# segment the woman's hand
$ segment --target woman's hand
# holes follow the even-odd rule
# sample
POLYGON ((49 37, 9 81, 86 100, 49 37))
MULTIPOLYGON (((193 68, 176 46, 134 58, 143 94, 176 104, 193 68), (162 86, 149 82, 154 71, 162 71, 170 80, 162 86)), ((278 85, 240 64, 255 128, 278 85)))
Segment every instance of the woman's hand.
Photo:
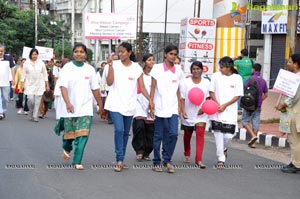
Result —
POLYGON ((224 112, 227 107, 227 105, 225 104, 221 104, 223 105, 219 106, 219 112, 218 110, 219 113, 224 112))
POLYGON ((98 107, 97 114, 101 116, 104 112, 104 109, 102 104, 98 104, 98 107))
POLYGON ((66 108, 68 113, 74 113, 74 107, 71 103, 67 103, 69 104, 66 104, 66 108))
POLYGON ((205 114, 204 113, 201 108, 200 108, 198 112, 198 116, 199 115, 205 114))

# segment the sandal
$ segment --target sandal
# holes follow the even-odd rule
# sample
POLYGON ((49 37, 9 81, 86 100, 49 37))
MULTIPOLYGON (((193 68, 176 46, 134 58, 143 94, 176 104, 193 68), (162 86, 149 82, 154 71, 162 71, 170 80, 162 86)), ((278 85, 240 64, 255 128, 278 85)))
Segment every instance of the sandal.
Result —
POLYGON ((84 170, 84 169, 83 165, 79 164, 75 164, 75 169, 80 170, 84 170))
POLYGON ((253 137, 248 143, 248 146, 251 147, 251 145, 252 145, 257 141, 258 137, 257 136, 253 137))
POLYGON ((182 162, 187 163, 191 163, 190 158, 189 156, 185 156, 184 161, 182 162))
POLYGON ((155 172, 163 172, 163 168, 162 170, 161 166, 157 165, 153 165, 155 166, 151 169, 155 172))
POLYGON ((225 167, 225 163, 221 161, 219 161, 216 166, 217 169, 224 169, 225 167))
POLYGON ((126 170, 130 169, 129 168, 129 166, 123 163, 122 168, 126 170))
POLYGON ((143 159, 147 161, 151 161, 152 160, 148 155, 147 157, 143 157, 143 159))
POLYGON ((140 161, 143 159, 143 155, 142 154, 138 154, 136 157, 137 160, 140 161))
POLYGON ((167 169, 168 173, 175 173, 175 170, 172 164, 168 163, 164 164, 164 165, 167 169))
POLYGON ((63 160, 67 161, 70 160, 70 156, 71 157, 69 152, 68 152, 64 150, 63 151, 63 155, 62 156, 63 160))
POLYGON ((198 162, 195 164, 201 168, 199 169, 205 169, 206 168, 206 164, 205 166, 201 161, 199 162, 198 162))
POLYGON ((114 170, 116 172, 121 172, 123 169, 123 163, 121 162, 119 162, 115 165, 114 170))

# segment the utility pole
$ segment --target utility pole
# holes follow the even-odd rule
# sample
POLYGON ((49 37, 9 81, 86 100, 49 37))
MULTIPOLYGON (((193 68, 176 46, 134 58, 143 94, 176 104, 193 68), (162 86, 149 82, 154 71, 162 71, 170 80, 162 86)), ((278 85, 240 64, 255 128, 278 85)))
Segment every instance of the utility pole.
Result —
POLYGON ((37 45, 38 37, 38 31, 37 27, 38 23, 37 22, 38 8, 37 0, 35 0, 35 47, 37 45))
POLYGON ((201 0, 198 0, 198 12, 197 17, 200 18, 200 14, 201 4, 201 0))
POLYGON ((139 4, 139 32, 138 49, 138 57, 137 55, 138 61, 140 61, 142 60, 143 44, 143 16, 144 0, 139 0, 140 3, 139 4))
MULTIPOLYGON (((97 39, 96 38, 95 45, 94 58, 95 62, 95 66, 97 66, 98 62, 99 50, 99 40, 97 39)), ((95 0, 96 6, 95 4, 96 12, 97 13, 99 13, 100 7, 100 0, 95 0)))
MULTIPOLYGON (((111 0, 111 13, 114 13, 115 11, 115 4, 114 0, 111 0)), ((112 40, 109 40, 109 57, 112 53, 112 40)))
POLYGON ((164 27, 165 25, 164 30, 164 50, 166 46, 166 36, 167 32, 166 34, 167 30, 167 25, 168 11, 168 0, 166 0, 165 13, 165 22, 164 27))
POLYGON ((71 0, 71 35, 72 33, 71 40, 71 45, 74 46, 75 42, 75 0, 71 0))
POLYGON ((287 5, 291 6, 292 10, 288 10, 288 21, 287 28, 286 43, 285 56, 286 62, 292 54, 295 53, 296 46, 297 42, 297 30, 298 14, 298 10, 295 9, 298 8, 299 8, 299 0, 289 0, 289 4, 287 5))

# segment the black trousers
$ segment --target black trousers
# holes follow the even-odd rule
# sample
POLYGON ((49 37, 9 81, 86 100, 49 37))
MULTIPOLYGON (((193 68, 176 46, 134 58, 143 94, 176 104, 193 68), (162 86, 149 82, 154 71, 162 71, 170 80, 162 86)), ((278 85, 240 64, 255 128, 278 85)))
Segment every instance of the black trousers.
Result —
POLYGON ((137 155, 142 153, 143 157, 148 157, 152 151, 153 149, 153 143, 154 127, 154 123, 148 124, 147 125, 143 119, 136 119, 134 118, 132 123, 133 133, 132 145, 137 155))
POLYGON ((24 107, 23 104, 24 95, 23 93, 19 93, 18 96, 18 100, 16 102, 16 107, 19 108, 23 108, 25 109, 23 110, 28 112, 29 110, 27 103, 27 97, 25 94, 25 98, 24 107))

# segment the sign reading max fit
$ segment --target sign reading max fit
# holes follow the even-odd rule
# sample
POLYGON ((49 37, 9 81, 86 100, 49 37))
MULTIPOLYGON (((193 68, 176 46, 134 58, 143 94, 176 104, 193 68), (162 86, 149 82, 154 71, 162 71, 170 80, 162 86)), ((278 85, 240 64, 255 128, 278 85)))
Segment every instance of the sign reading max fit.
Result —
POLYGON ((136 39, 136 16, 134 15, 122 14, 113 14, 115 13, 109 14, 91 13, 87 13, 85 16, 85 38, 88 39, 102 40, 117 39, 136 39))
MULTIPOLYGON (((282 11, 268 11, 262 12, 262 18, 261 33, 264 34, 286 34, 287 32, 287 21, 288 11, 284 10, 280 10, 282 11)), ((297 27, 297 31, 299 35, 300 32, 300 23, 298 22, 297 27)))

